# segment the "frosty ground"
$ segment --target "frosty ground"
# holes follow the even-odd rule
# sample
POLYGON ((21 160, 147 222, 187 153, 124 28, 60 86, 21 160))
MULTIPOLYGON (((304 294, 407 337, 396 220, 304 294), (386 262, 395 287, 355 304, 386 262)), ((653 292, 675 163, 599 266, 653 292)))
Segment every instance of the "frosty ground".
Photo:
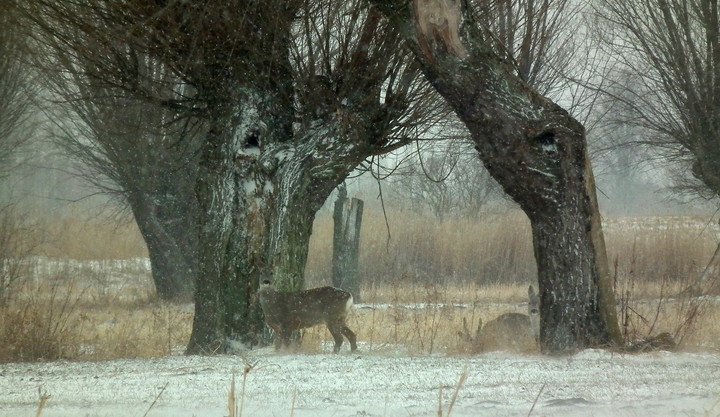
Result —
POLYGON ((387 352, 371 352, 331 354, 277 354, 266 348, 240 356, 174 356, 147 360, 120 360, 100 362, 67 362, 0 364, 0 416, 35 417, 40 392, 51 396, 41 414, 45 417, 84 416, 182 416, 213 417, 228 416, 228 393, 235 373, 237 404, 244 416, 429 416, 446 415, 461 374, 468 373, 459 391, 450 416, 720 416, 720 355, 660 352, 632 355, 589 350, 567 357, 522 356, 505 353, 490 353, 474 356, 417 356, 387 352), (243 372, 246 363, 255 365, 247 375, 243 394, 243 372))

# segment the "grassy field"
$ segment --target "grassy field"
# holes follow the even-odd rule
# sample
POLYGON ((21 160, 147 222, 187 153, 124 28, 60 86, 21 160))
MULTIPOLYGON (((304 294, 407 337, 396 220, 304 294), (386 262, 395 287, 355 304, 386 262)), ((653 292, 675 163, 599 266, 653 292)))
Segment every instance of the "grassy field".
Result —
MULTIPOLYGON (((362 351, 463 354, 476 352, 470 339, 480 320, 486 322, 504 312, 525 312, 527 288, 535 279, 529 224, 520 214, 512 214, 474 221, 458 220, 438 224, 430 219, 416 219, 401 215, 391 220, 390 239, 382 216, 364 218, 360 264, 363 279, 362 302, 354 311, 349 324, 356 331, 362 351)), ((68 359, 98 360, 115 358, 152 357, 181 353, 189 337, 192 323, 192 306, 162 303, 154 300, 147 262, 146 250, 134 226, 114 226, 69 220, 55 225, 36 249, 45 256, 31 255, 20 273, 29 276, 0 311, 0 361, 68 359)), ((720 303, 711 288, 720 271, 711 268, 704 288, 711 296, 689 290, 703 272, 717 245, 718 227, 699 218, 680 217, 606 218, 605 231, 616 287, 622 328, 628 340, 668 331, 685 351, 720 351, 720 303)), ((308 286, 326 285, 330 282, 331 220, 322 217, 316 222, 307 270, 308 286)), ((330 335, 323 327, 305 331, 302 349, 311 352, 326 350, 330 335)))

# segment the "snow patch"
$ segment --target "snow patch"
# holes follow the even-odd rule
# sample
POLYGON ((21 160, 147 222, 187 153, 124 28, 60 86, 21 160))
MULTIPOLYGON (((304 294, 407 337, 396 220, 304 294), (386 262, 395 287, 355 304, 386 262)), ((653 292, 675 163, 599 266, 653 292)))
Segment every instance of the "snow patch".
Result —
POLYGON ((409 356, 405 353, 373 354, 315 354, 275 354, 272 348, 264 348, 239 356, 174 356, 155 359, 94 362, 59 362, 0 365, 0 408, 7 416, 30 417, 35 415, 39 390, 51 396, 42 414, 46 417, 144 415, 155 401, 148 416, 180 416, 215 417, 227 415, 227 395, 235 374, 238 400, 245 364, 253 364, 245 382, 243 415, 259 417, 272 416, 324 417, 365 415, 386 416, 436 416, 440 391, 444 412, 461 374, 467 371, 467 379, 461 388, 452 412, 452 416, 526 416, 534 406, 533 415, 570 416, 638 416, 717 415, 716 403, 720 397, 720 354, 657 353, 636 355, 621 354, 598 350, 587 350, 570 357, 524 356, 499 352, 471 357, 409 356))

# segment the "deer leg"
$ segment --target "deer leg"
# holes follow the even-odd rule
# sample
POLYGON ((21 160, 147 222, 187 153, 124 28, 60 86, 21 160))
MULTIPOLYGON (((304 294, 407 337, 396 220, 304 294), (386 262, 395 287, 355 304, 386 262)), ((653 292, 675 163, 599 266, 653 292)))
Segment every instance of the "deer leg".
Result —
POLYGON ((348 340, 351 346, 351 352, 355 352, 357 349, 356 340, 356 336, 354 332, 345 325, 343 325, 342 328, 342 333, 348 340))
POLYGON ((283 328, 280 334, 281 338, 281 345, 285 347, 287 350, 290 346, 290 344, 292 333, 292 329, 283 328))
POLYGON ((269 325, 269 327, 273 330, 274 336, 274 347, 276 351, 280 349, 281 347, 282 342, 281 333, 281 327, 274 325, 269 325))
POLYGON ((333 353, 339 353, 340 348, 343 342, 343 334, 342 325, 335 323, 328 323, 327 327, 334 339, 335 343, 333 353))

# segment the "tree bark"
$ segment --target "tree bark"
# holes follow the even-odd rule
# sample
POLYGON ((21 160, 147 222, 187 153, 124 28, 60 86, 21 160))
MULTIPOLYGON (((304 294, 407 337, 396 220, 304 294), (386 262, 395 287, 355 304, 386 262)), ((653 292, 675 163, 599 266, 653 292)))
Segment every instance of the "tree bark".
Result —
POLYGON ((308 247, 314 216, 334 188, 374 149, 362 130, 343 128, 343 123, 330 121, 292 141, 274 141, 256 140, 267 111, 261 107, 269 100, 259 92, 251 92, 234 102, 240 104, 232 111, 213 111, 213 114, 228 114, 228 119, 214 123, 219 127, 209 129, 207 142, 202 151, 197 189, 199 208, 200 272, 198 278, 193 329, 187 350, 188 354, 207 354, 233 351, 242 346, 249 347, 260 341, 263 327, 260 308, 254 298, 261 278, 272 274, 279 290, 296 290, 302 288, 308 247))
MULTIPOLYGON (((158 207, 152 202, 157 200, 145 195, 138 200, 129 202, 142 236, 148 248, 153 280, 157 296, 161 299, 167 301, 192 301, 197 270, 197 256, 196 213, 178 213, 171 217, 163 217, 158 207), (190 216, 187 220, 184 216, 190 216)), ((191 193, 188 197, 194 197, 191 193)))
POLYGON ((373 0, 374 4, 398 27, 419 61, 427 78, 454 109, 469 130, 480 157, 491 174, 528 215, 532 224, 534 252, 537 261, 541 303, 541 349, 553 353, 572 352, 585 347, 610 345, 621 341, 607 265, 604 243, 583 126, 557 105, 539 94, 522 81, 514 67, 499 58, 490 47, 490 34, 483 32, 459 2, 450 0, 404 2, 373 0), (417 22, 417 17, 435 15, 430 26, 417 22), (432 8, 431 13, 417 11, 425 7, 432 8))
MULTIPOLYGON (((259 116, 262 97, 255 92, 228 85, 227 96, 236 100, 223 99, 207 113, 211 116, 205 143, 202 147, 196 184, 196 192, 199 208, 199 270, 195 302, 195 316, 191 336, 186 352, 190 354, 210 354, 227 352, 234 341, 252 346, 256 341, 251 338, 260 332, 262 324, 259 310, 253 307, 252 299, 255 289, 253 285, 264 271, 260 271, 266 250, 268 213, 271 186, 265 186, 270 177, 252 155, 258 152, 257 144, 262 122, 259 116)), ((222 97, 221 92, 211 92, 211 96, 222 97)))
POLYGON ((151 162, 134 166, 118 163, 118 172, 126 172, 120 178, 123 191, 148 250, 156 293, 160 299, 168 301, 191 301, 193 297, 198 266, 198 250, 197 221, 198 211, 194 188, 196 167, 194 162, 183 165, 174 161, 168 165, 167 159, 177 155, 169 155, 155 154, 151 162))

